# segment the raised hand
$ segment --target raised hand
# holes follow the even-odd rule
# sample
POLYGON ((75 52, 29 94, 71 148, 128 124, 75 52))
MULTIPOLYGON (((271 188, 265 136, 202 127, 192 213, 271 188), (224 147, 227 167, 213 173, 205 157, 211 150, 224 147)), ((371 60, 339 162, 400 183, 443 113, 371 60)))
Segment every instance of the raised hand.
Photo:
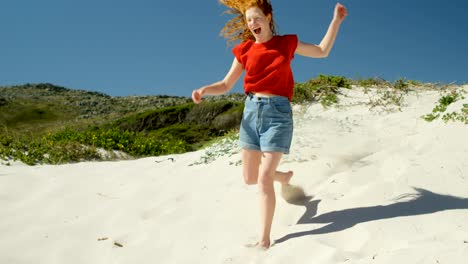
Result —
POLYGON ((337 3, 335 7, 334 14, 334 18, 340 21, 340 22, 344 20, 344 18, 348 15, 347 10, 341 3, 337 3))

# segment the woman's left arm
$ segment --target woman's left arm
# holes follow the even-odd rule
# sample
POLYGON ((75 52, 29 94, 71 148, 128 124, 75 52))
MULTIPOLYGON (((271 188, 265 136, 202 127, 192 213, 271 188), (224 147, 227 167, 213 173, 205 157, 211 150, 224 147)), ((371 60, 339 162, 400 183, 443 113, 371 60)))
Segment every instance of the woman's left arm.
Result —
POLYGON ((345 7, 341 4, 337 3, 335 7, 333 19, 324 37, 319 45, 311 44, 299 41, 295 53, 304 56, 316 58, 324 58, 328 56, 332 48, 337 35, 339 29, 344 19, 347 15, 347 11, 345 7))

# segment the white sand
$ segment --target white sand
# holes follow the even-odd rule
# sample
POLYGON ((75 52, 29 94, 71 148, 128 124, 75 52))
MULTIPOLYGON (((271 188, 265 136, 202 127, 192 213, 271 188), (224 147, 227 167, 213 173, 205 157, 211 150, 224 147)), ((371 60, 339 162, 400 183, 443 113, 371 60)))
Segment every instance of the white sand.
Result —
MULTIPOLYGON (((242 245, 256 240, 259 219, 256 187, 243 185, 240 166, 230 165, 240 159, 239 154, 219 157, 212 163, 190 166, 204 155, 204 151, 171 156, 174 162, 161 157, 115 162, 93 162, 55 166, 30 166, 14 163, 10 166, 0 165, 0 263, 10 264, 23 263, 165 263, 181 264, 186 263, 288 263, 434 263, 465 264, 468 257, 468 126, 461 123, 437 121, 427 122, 419 117, 430 113, 440 97, 439 93, 432 91, 407 94, 402 111, 388 113, 381 108, 369 109, 369 97, 359 89, 343 90, 344 96, 340 96, 341 107, 325 110, 318 104, 295 107, 295 131, 291 154, 284 158, 279 169, 296 171, 291 184, 301 186, 310 199, 288 203, 280 197, 281 187, 276 184, 278 197, 272 235, 276 243, 268 252, 249 249, 242 245)), ((464 99, 458 106, 458 110, 468 100, 464 99)))

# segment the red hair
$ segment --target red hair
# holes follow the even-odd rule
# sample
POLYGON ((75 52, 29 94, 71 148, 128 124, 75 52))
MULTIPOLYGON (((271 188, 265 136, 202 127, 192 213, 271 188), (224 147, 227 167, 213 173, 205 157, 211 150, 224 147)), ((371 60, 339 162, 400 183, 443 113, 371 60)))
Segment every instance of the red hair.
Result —
POLYGON ((262 10, 263 14, 266 16, 271 15, 270 28, 274 36, 276 33, 276 27, 273 18, 273 9, 270 0, 220 0, 218 1, 229 9, 225 13, 234 15, 235 17, 228 21, 225 25, 221 31, 221 35, 228 40, 229 45, 230 44, 238 40, 242 41, 251 40, 255 40, 255 39, 248 27, 245 18, 245 14, 246 10, 252 7, 257 7, 262 10))

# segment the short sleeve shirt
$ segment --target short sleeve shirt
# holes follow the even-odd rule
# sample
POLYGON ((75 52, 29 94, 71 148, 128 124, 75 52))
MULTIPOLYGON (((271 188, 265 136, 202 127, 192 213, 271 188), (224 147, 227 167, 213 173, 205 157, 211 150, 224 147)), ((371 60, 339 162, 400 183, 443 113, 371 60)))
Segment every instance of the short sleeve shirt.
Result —
POLYGON ((272 94, 286 97, 291 101, 293 95, 294 81, 291 66, 291 62, 298 44, 298 39, 296 35, 284 35, 282 36, 275 36, 267 42, 263 43, 256 43, 252 40, 248 40, 241 43, 234 47, 232 51, 239 63, 241 63, 246 71, 244 79, 244 90, 246 94, 255 92, 272 94))

